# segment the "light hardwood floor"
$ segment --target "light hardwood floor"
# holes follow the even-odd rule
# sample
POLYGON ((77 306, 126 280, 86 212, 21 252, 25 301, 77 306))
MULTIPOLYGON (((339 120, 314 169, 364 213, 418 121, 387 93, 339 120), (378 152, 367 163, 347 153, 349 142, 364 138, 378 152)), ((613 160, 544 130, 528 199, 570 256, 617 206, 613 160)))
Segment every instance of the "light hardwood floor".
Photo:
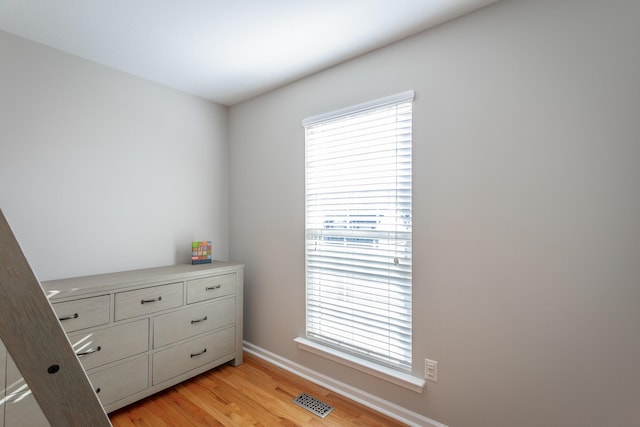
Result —
POLYGON ((236 367, 227 364, 110 414, 113 427, 166 427, 213 426, 343 426, 392 427, 405 425, 384 415, 380 414, 251 355, 244 353, 244 364, 236 367), (292 403, 293 398, 304 392, 336 408, 324 420, 292 403))

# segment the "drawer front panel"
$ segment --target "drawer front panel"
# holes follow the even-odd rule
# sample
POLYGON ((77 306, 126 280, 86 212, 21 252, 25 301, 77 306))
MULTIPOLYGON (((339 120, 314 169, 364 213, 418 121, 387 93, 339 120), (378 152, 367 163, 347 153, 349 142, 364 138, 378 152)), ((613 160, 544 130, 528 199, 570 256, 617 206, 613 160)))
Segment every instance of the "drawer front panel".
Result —
POLYGON ((234 354, 235 346, 235 326, 200 338, 197 338, 185 343, 159 352, 153 355, 153 385, 159 384, 174 377, 211 362, 226 355, 234 354))
POLYGON ((7 357, 7 381, 6 400, 4 404, 5 412, 5 427, 18 427, 33 426, 44 427, 50 425, 29 389, 16 365, 10 357, 7 357))
POLYGON ((153 343, 154 349, 168 344, 214 330, 235 323, 235 296, 230 296, 207 304, 194 306, 175 312, 156 317, 154 321, 153 343))
POLYGON ((183 297, 183 282, 140 289, 136 290, 117 293, 115 295, 115 319, 116 321, 138 316, 145 315, 180 306, 182 305, 183 297))
POLYGON ((236 292, 236 274, 234 273, 187 281, 187 304, 198 302, 219 297, 226 295, 232 294, 236 292))
POLYGON ((28 396, 20 399, 16 399, 12 398, 5 403, 5 427, 46 427, 50 426, 49 422, 40 408, 33 395, 27 390, 28 396))
POLYGON ((105 406, 138 392, 145 390, 148 386, 148 355, 140 358, 97 372, 88 375, 89 378, 103 406, 105 406))
POLYGON ((148 319, 141 319, 141 320, 104 329, 92 332, 76 333, 69 335, 69 339, 85 370, 91 369, 104 364, 112 362, 147 351, 148 349, 148 319))
POLYGON ((5 371, 6 361, 7 355, 6 350, 1 340, 0 341, 0 426, 3 426, 4 414, 5 389, 5 371))
POLYGON ((94 297, 64 302, 54 303, 52 305, 63 327, 66 332, 71 332, 91 327, 107 324, 109 321, 109 295, 103 295, 94 297))

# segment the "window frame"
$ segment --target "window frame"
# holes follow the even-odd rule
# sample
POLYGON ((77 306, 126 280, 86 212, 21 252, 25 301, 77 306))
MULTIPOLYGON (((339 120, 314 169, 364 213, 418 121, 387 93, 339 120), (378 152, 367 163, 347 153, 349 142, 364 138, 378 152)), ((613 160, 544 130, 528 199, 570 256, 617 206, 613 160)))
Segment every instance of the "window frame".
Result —
MULTIPOLYGON (((334 346, 324 340, 306 336, 295 338, 299 348, 341 363, 418 392, 421 392, 425 382, 422 378, 415 377, 411 372, 413 365, 412 344, 409 342, 409 365, 403 367, 398 364, 387 364, 379 360, 362 357, 355 352, 345 351, 339 347, 334 346)), ((309 126, 347 116, 360 114, 387 106, 403 104, 414 100, 415 94, 412 90, 387 97, 304 119, 302 123, 305 129, 309 126)), ((305 244, 305 302, 309 305, 309 278, 307 270, 308 262, 308 251, 305 244)), ((308 218, 307 183, 308 175, 305 167, 305 240, 307 240, 308 218)), ((353 228, 368 228, 370 220, 363 219, 353 228)), ((305 332, 309 329, 308 306, 305 317, 305 332)), ((305 131, 305 155, 307 157, 307 135, 305 131)), ((349 229, 351 223, 350 219, 344 225, 349 229)), ((409 290, 413 280, 409 277, 409 290)), ((333 228, 342 228, 338 225, 333 228)), ((412 333, 409 338, 412 342, 412 333)), ((305 163, 309 160, 305 157, 305 163)))

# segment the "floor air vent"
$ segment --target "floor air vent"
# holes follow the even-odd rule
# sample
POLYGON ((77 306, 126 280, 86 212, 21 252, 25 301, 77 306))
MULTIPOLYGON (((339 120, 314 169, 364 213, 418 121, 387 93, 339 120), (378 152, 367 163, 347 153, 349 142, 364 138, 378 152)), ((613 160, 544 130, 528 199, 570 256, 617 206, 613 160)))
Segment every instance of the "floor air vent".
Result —
POLYGON ((306 393, 302 393, 293 400, 293 404, 294 403, 303 408, 324 419, 334 408, 331 406, 308 395, 306 393))

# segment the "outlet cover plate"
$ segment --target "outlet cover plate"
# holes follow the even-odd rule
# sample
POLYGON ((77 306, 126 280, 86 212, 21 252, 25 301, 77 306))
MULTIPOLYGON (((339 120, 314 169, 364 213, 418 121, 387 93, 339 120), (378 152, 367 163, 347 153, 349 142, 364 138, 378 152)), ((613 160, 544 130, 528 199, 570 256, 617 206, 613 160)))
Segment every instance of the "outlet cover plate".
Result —
POLYGON ((438 382, 438 362, 434 360, 426 359, 425 360, 425 377, 428 381, 437 382, 438 382))

